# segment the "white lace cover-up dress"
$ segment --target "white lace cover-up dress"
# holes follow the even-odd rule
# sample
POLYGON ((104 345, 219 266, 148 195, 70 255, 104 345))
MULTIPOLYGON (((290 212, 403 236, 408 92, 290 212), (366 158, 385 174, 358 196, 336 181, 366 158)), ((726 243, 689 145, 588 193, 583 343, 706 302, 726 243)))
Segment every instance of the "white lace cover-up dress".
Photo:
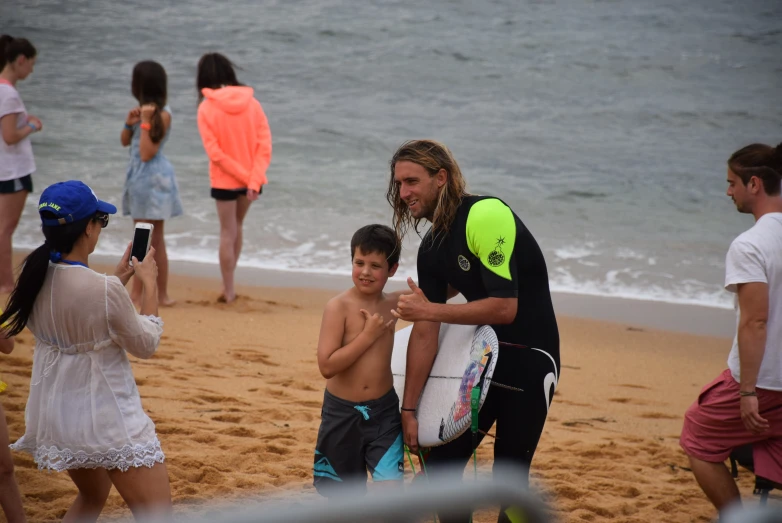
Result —
POLYGON ((83 468, 127 469, 142 466, 150 467, 165 460, 151 419, 144 412, 127 354, 147 359, 155 353, 162 334, 162 320, 154 316, 142 316, 137 313, 125 288, 117 277, 99 274, 85 267, 50 263, 44 283, 34 305, 28 324, 36 340, 30 391, 25 413, 26 433, 10 448, 31 453, 39 468, 58 471, 83 468))

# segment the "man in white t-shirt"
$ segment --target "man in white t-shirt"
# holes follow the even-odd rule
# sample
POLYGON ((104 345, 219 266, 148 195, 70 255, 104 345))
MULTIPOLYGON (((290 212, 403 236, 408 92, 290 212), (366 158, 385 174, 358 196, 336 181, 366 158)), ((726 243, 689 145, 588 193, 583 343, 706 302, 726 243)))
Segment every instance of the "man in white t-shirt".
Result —
POLYGON ((720 511, 740 499, 739 491, 724 462, 735 448, 746 445, 753 445, 755 474, 782 485, 782 197, 779 192, 782 176, 782 143, 777 148, 761 144, 752 144, 734 153, 728 161, 728 195, 732 198, 739 212, 753 214, 756 224, 732 242, 726 258, 725 289, 736 294, 737 331, 728 360, 728 368, 716 379, 703 388, 697 400, 686 412, 680 443, 690 459, 692 469, 697 481, 715 507, 720 511))

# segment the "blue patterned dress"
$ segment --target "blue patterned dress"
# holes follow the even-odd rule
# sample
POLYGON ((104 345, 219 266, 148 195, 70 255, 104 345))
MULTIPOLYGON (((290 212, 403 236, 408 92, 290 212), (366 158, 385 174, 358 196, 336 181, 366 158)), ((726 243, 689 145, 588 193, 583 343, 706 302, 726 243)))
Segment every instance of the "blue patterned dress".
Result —
MULTIPOLYGON (((165 145, 170 135, 173 125, 168 130, 162 140, 157 154, 150 160, 146 162, 141 161, 139 146, 141 133, 140 123, 136 123, 133 127, 130 149, 130 159, 127 171, 122 203, 123 215, 131 215, 134 219, 155 220, 165 220, 183 214, 182 205, 173 167, 163 153, 165 145)), ((167 104, 162 110, 171 114, 170 108, 167 104)))

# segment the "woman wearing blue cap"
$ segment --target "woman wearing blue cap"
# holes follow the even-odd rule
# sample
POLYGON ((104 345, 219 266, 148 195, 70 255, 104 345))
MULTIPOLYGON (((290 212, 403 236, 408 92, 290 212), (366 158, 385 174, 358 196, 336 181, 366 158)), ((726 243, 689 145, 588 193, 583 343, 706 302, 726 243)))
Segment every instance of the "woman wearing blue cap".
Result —
POLYGON ((25 412, 26 432, 11 448, 31 453, 40 469, 68 472, 79 492, 63 521, 95 521, 101 512, 113 483, 136 517, 161 517, 171 514, 170 487, 163 454, 153 423, 143 410, 127 354, 147 359, 156 352, 162 333, 162 321, 158 316, 157 269, 152 249, 142 263, 133 257, 133 267, 129 267, 130 243, 113 276, 102 275, 89 269, 88 259, 116 207, 98 199, 88 186, 76 180, 50 185, 41 195, 39 209, 45 242, 27 257, 0 323, 9 322, 2 335, 13 336, 28 326, 36 340, 29 398, 25 412), (124 286, 135 273, 145 288, 140 315, 136 311, 124 286))

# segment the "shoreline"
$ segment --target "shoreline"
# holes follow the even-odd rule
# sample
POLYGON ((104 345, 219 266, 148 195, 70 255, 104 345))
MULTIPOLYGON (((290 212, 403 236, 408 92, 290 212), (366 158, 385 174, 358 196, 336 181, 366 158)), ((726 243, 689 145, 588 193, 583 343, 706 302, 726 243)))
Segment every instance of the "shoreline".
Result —
MULTIPOLYGON (((736 316, 733 310, 698 305, 563 292, 551 292, 557 317, 588 319, 623 324, 631 328, 649 329, 731 339, 735 335, 736 316)), ((348 276, 243 267, 237 267, 235 279, 238 288, 249 286, 259 288, 342 291, 352 284, 348 276)), ((179 276, 215 281, 215 297, 219 291, 220 279, 219 266, 215 264, 173 260, 169 262, 171 279, 179 276)), ((104 270, 113 267, 116 261, 112 256, 94 254, 92 258, 104 270)), ((388 280, 387 290, 403 289, 407 286, 404 282, 388 280)), ((14 263, 18 265, 29 250, 14 249, 14 263)), ((456 302, 463 299, 457 295, 456 302)))

